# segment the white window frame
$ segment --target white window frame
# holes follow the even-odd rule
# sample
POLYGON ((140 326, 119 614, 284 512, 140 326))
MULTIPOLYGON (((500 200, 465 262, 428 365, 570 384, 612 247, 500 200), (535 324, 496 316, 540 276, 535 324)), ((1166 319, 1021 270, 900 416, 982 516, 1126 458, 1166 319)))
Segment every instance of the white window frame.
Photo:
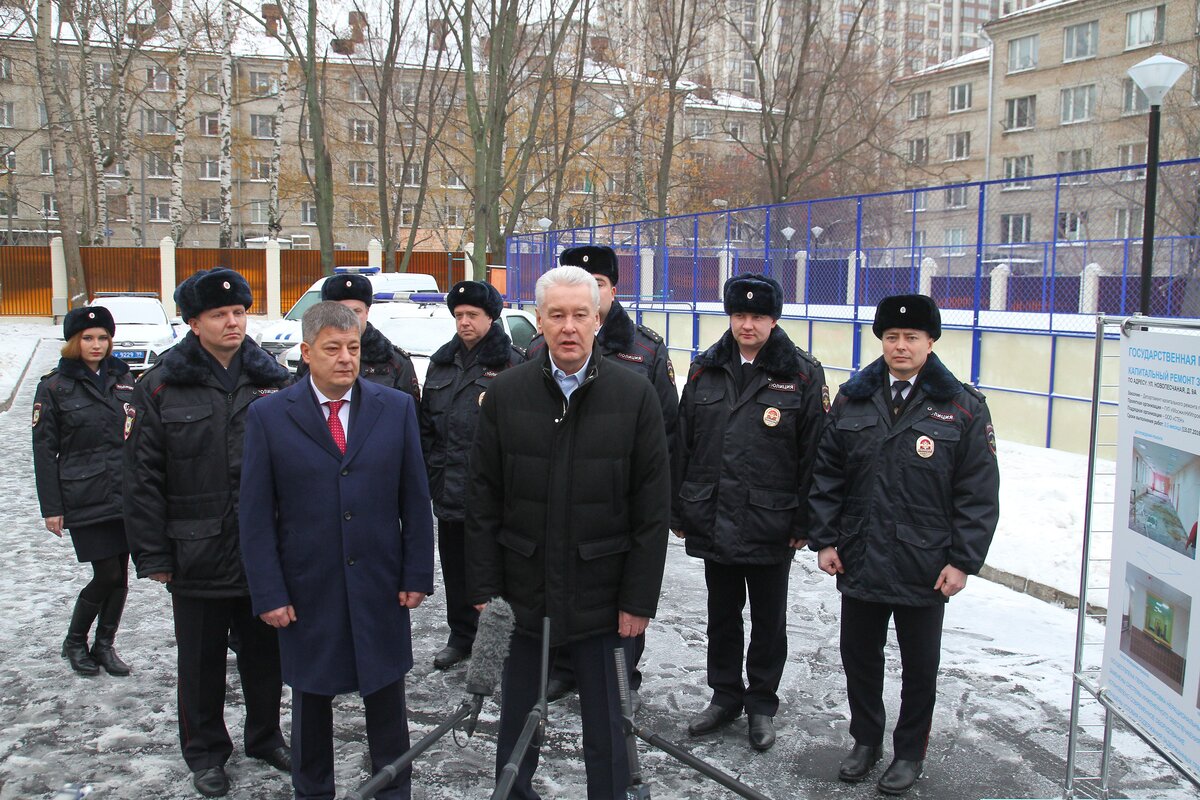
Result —
POLYGON ((220 133, 220 126, 219 113, 214 111, 202 112, 198 115, 198 127, 201 136, 208 137, 217 137, 220 133))
MULTIPOLYGON (((1058 172, 1065 173, 1092 170, 1092 148, 1077 148, 1072 150, 1058 151, 1057 156, 1058 172)), ((1068 185, 1082 185, 1090 182, 1090 176, 1085 174, 1062 177, 1062 183, 1068 185)))
POLYGON ((1003 125, 1005 133, 1030 130, 1036 127, 1036 94, 1006 98, 1003 125))
POLYGON ((301 225, 317 225, 317 204, 313 201, 302 201, 301 206, 301 225))
POLYGON ((909 95, 908 121, 912 121, 929 117, 931 92, 927 90, 925 91, 915 92, 909 95))
POLYGON ((1142 240, 1144 231, 1144 212, 1140 205, 1114 209, 1114 238, 1121 239, 1131 239, 1142 240))
POLYGON ((373 144, 375 141, 375 124, 373 120, 353 118, 349 120, 349 128, 350 138, 352 142, 364 144, 373 144))
POLYGON ((967 184, 946 187, 944 197, 945 209, 963 209, 969 207, 969 192, 970 188, 967 184))
POLYGON ((1000 219, 1000 244, 1005 245, 1027 244, 1032 241, 1032 213, 1015 213, 1013 214, 1001 214, 1000 219), (1019 234, 1019 237, 1014 237, 1014 234, 1019 234))
POLYGON ((159 153, 151 152, 146 155, 145 165, 147 178, 172 178, 171 162, 170 158, 166 157, 159 153))
POLYGON ((147 217, 148 221, 153 222, 170 222, 170 197, 151 195, 146 197, 147 217))
POLYGON ((410 162, 403 165, 402 176, 403 185, 407 187, 418 187, 421 185, 422 175, 421 164, 416 162, 410 162))
POLYGON ((1033 187, 1028 179, 1033 175, 1034 163, 1034 157, 1030 153, 1011 157, 1004 157, 1003 166, 1005 183, 1001 187, 1001 191, 1027 190, 1033 187))
MULTIPOLYGON (((1124 167, 1136 164, 1144 165, 1148 159, 1146 142, 1121 143, 1117 147, 1117 158, 1118 166, 1124 167), (1140 149, 1141 156, 1137 156, 1140 149)), ((1124 170, 1119 178, 1124 181, 1144 180, 1146 176, 1145 166, 1137 169, 1124 170)))
POLYGON ((1060 211, 1057 216, 1056 233, 1057 241, 1080 241, 1087 238, 1087 211, 1060 211))
POLYGON ((923 137, 915 139, 911 139, 906 142, 908 151, 907 158, 909 164, 915 165, 919 165, 928 163, 929 151, 929 141, 927 137, 923 137))
POLYGON ((0 167, 9 172, 15 172, 17 168, 17 156, 15 148, 11 147, 5 147, 0 150, 0 167))
POLYGON ((146 68, 146 91, 161 93, 171 91, 172 85, 172 78, 170 72, 166 69, 162 67, 155 67, 151 66, 146 68))
POLYGON ((249 170, 249 182, 269 182, 271 175, 271 159, 254 157, 250 159, 249 170))
POLYGON ((54 160, 52 148, 44 147, 40 149, 40 175, 54 175, 54 160))
POLYGON ((347 163, 349 184, 353 185, 362 186, 373 186, 376 182, 375 162, 367 160, 354 160, 347 163))
POLYGON ((10 56, 5 55, 0 57, 0 81, 12 81, 12 60, 10 56))
POLYGON ((946 249, 945 254, 957 256, 965 254, 967 245, 967 229, 959 227, 945 229, 944 234, 944 242, 946 249))
POLYGON ((947 161, 960 161, 969 159, 971 154, 971 135, 970 131, 959 131, 947 135, 947 161))
POLYGON ((248 208, 249 224, 254 225, 265 225, 269 224, 269 200, 258 199, 249 201, 248 208))
POLYGON ((400 226, 408 228, 412 228, 415 221, 415 207, 413 204, 405 203, 400 205, 400 226))
POLYGON ((1131 50, 1162 43, 1164 39, 1165 27, 1165 4, 1160 4, 1126 13, 1126 28, 1125 51, 1131 50), (1146 19, 1149 14, 1149 26, 1146 19))
POLYGON ((1068 26, 1064 30, 1063 64, 1093 58, 1098 54, 1099 20, 1090 21, 1068 26), (1076 52, 1081 41, 1087 48, 1085 52, 1076 52))
POLYGON ((202 158, 199 164, 199 180, 203 180, 207 181, 220 179, 220 159, 216 157, 211 157, 207 156, 202 158))
POLYGON ((1069 125, 1087 122, 1093 119, 1096 112, 1097 92, 1095 83, 1065 88, 1060 90, 1060 124, 1069 125))
POLYGON ((0 103, 0 128, 11 128, 15 127, 15 103, 12 101, 4 101, 0 103))
POLYGON ((365 85, 361 81, 351 78, 349 88, 350 102, 361 103, 367 103, 371 102, 370 94, 365 85))
POLYGON ((1150 101, 1131 77, 1124 77, 1122 91, 1122 115, 1135 115, 1147 113, 1150 109, 1150 101))
POLYGON ((464 227, 464 217, 461 206, 454 204, 447 204, 445 210, 447 227, 452 228, 460 228, 464 227))
POLYGON ((278 90, 278 83, 275 73, 259 71, 249 71, 248 78, 249 89, 251 94, 260 97, 275 95, 278 90))
POLYGON ((274 139, 275 131, 274 132, 275 116, 271 114, 251 114, 250 123, 250 130, 252 138, 263 140, 274 139), (264 123, 267 128, 266 132, 263 131, 264 123))
POLYGON ((221 210, 221 202, 219 198, 201 198, 197 219, 201 224, 212 224, 220 222, 221 210))
POLYGON ((1016 38, 1009 41, 1009 46, 1007 66, 1009 74, 1036 69, 1038 65, 1038 52, 1040 37, 1037 33, 1032 35, 1016 38))
POLYGON ((56 194, 51 193, 42 193, 42 205, 41 216, 46 219, 59 219, 59 212, 56 194))
POLYGON ((153 109, 143 109, 143 133, 155 135, 169 135, 175 133, 174 124, 171 116, 164 111, 153 109))
POLYGON ((956 113, 972 109, 973 95, 973 84, 969 82, 949 86, 948 95, 948 107, 949 113, 956 113))

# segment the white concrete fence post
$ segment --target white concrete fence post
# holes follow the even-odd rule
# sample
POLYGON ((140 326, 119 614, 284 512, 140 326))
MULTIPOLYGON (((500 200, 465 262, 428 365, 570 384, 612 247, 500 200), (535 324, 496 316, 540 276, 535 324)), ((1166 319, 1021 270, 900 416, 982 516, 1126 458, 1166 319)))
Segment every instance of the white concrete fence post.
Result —
POLYGON ((655 252, 654 248, 649 247, 645 247, 640 249, 640 279, 639 290, 640 298, 644 300, 652 299, 654 293, 654 270, 655 252))
POLYGON ((176 249, 174 241, 170 236, 164 236, 160 242, 160 285, 161 301, 169 319, 177 316, 178 312, 173 297, 176 286, 176 249))
POLYGON ((377 239, 373 238, 368 243, 367 247, 368 255, 368 266, 382 271, 383 259, 383 250, 381 242, 377 239))
POLYGON ((795 254, 796 272, 796 278, 795 283, 796 289, 795 302, 802 304, 806 303, 806 292, 807 270, 808 253, 805 251, 799 251, 795 254))
POLYGON ((934 258, 927 256, 922 259, 919 269, 919 293, 928 296, 932 297, 932 280, 937 271, 938 265, 934 258))
POLYGON ((64 316, 70 308, 65 253, 62 237, 53 237, 50 242, 50 254, 52 301, 52 313, 56 319, 64 316))
POLYGON ((1099 305, 1099 279, 1104 271, 1098 263, 1090 263, 1084 267, 1081 277, 1078 304, 1079 314, 1097 314, 1099 305))
POLYGON ((993 269, 990 275, 990 291, 989 308, 993 311, 1007 311, 1008 284, 1011 273, 1011 269, 1007 263, 1001 263, 993 269))
POLYGON ((847 267, 846 304, 852 306, 857 305, 857 295, 856 291, 858 272, 858 268, 861 263, 861 253, 856 251, 849 256, 847 260, 847 267))
POLYGON ((266 298, 266 314, 269 319, 278 319, 282 316, 281 303, 281 249, 278 240, 270 239, 265 243, 266 298))
POLYGON ((718 251, 718 292, 723 298, 724 287, 726 283, 732 275, 733 270, 734 252, 727 246, 718 251))

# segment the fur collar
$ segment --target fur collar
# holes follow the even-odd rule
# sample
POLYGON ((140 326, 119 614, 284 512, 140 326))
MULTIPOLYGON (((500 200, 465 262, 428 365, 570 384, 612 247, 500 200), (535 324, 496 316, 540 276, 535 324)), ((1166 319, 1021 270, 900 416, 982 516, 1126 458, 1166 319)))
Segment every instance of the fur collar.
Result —
MULTIPOLYGON (((781 327, 775 326, 755 361, 771 376, 781 378, 796 375, 801 372, 802 366, 796 347, 781 327)), ((731 331, 726 330, 721 339, 698 357, 695 361, 697 367, 713 367, 725 364, 738 364, 738 350, 731 331)))
MULTIPOLYGON (((476 359, 479 364, 486 368, 497 369, 508 365, 512 355, 512 344, 510 338, 499 321, 493 321, 491 327, 477 346, 479 350, 476 359)), ((431 356, 431 362, 440 365, 452 364, 461 344, 459 337, 456 335, 431 356)))
MULTIPOLYGON (((81 359, 64 358, 59 359, 57 372, 65 377, 77 380, 91 380, 88 370, 81 359)), ((103 361, 106 376, 120 378, 131 371, 129 367, 124 361, 109 354, 103 361)))
MULTIPOLYGON (((211 370, 203 349, 194 333, 189 332, 182 340, 163 355, 157 366, 159 376, 163 383, 179 385, 199 385, 205 381, 211 370)), ((241 347, 242 371, 254 385, 285 385, 289 378, 288 371, 247 336, 241 347)))
POLYGON ((635 324, 619 302, 614 300, 607 317, 599 332, 597 339, 599 344, 603 349, 615 352, 628 352, 632 346, 636 330, 635 324))
POLYGON ((362 363, 390 363, 395 356, 396 348, 385 335, 369 322, 368 322, 360 341, 360 358, 362 363))
MULTIPOLYGON (((963 386, 940 360, 935 353, 931 352, 919 375, 919 386, 926 395, 936 400, 943 401, 948 400, 963 391, 963 386)), ((886 377, 886 365, 882 356, 859 372, 841 386, 839 392, 853 399, 865 399, 881 388, 886 377)))

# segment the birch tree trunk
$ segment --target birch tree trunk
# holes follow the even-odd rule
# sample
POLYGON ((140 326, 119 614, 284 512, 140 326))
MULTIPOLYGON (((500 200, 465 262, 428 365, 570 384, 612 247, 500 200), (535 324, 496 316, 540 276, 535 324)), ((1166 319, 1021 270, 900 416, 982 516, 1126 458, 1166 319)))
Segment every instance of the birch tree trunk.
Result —
POLYGON ((282 217, 280 211, 279 183, 282 152, 282 136, 286 103, 286 93, 288 86, 288 64, 285 60, 282 65, 277 92, 278 102, 274 122, 274 139, 270 165, 268 213, 268 235, 270 239, 277 239, 282 227, 282 217))
POLYGON ((221 143, 220 164, 220 196, 221 204, 219 234, 219 248, 229 248, 233 246, 232 202, 232 93, 233 71, 232 40, 233 34, 231 0, 222 0, 221 6, 222 18, 222 57, 219 84, 219 131, 221 143))
POLYGON ((189 72, 188 49, 188 37, 184 33, 182 45, 177 53, 175 102, 174 107, 174 118, 175 132, 172 155, 171 170, 172 177, 170 210, 171 236, 176 246, 181 244, 184 231, 183 217, 184 203, 183 195, 184 173, 184 154, 186 135, 188 76, 189 72))
POLYGON ((86 27, 80 30, 80 43, 81 63, 86 91, 84 107, 84 125, 92 156, 87 163, 94 191, 89 194, 96 207, 95 217, 98 223, 93 230, 92 244, 98 245, 103 243, 110 224, 106 183, 104 177, 108 157, 100 137, 98 115, 98 102, 99 88, 96 82, 92 55, 93 49, 86 27))

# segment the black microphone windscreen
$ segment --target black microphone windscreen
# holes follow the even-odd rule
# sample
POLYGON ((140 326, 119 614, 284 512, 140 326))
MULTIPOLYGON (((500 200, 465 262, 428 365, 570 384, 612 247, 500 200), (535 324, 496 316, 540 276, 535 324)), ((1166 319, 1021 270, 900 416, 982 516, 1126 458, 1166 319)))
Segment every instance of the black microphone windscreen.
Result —
POLYGON ((490 696, 499 684, 505 660, 507 659, 515 623, 514 613, 509 603, 502 598, 497 597, 488 602, 478 621, 477 631, 467 672, 467 691, 473 694, 490 696))

